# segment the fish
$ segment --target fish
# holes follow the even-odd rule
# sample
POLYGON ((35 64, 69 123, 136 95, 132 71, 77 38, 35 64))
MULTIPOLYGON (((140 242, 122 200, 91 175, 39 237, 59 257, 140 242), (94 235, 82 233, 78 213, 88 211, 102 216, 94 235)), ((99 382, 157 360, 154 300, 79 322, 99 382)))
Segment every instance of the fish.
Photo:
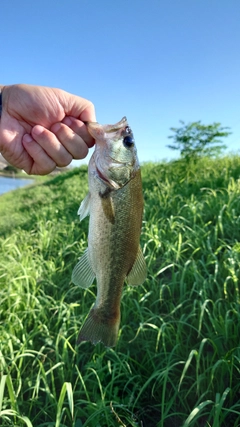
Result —
POLYGON ((77 343, 89 340, 93 344, 101 342, 107 347, 113 347, 117 344, 120 321, 120 304, 124 283, 134 286, 141 285, 147 277, 147 271, 146 264, 140 244, 143 210, 143 196, 141 174, 134 137, 126 117, 123 117, 121 121, 113 125, 101 125, 96 122, 86 122, 87 128, 89 132, 95 140, 95 148, 88 166, 88 176, 89 192, 82 202, 78 211, 81 221, 89 215, 88 247, 79 260, 72 273, 72 282, 82 288, 89 288, 96 278, 97 286, 97 294, 95 303, 88 315, 80 331, 77 343))

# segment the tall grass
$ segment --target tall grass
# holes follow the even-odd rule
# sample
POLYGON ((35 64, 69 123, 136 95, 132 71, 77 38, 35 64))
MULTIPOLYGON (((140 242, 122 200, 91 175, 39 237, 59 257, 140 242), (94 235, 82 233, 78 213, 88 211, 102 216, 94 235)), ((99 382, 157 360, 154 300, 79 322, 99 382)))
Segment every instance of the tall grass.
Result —
POLYGON ((136 287, 125 286, 121 305, 122 317, 118 343, 115 349, 106 349, 100 344, 94 347, 88 342, 76 347, 76 340, 81 324, 95 299, 96 287, 85 290, 73 286, 70 282, 72 268, 87 245, 87 219, 80 224, 76 213, 80 202, 87 193, 87 176, 85 167, 61 175, 45 183, 1 196, 0 201, 0 404, 0 424, 4 426, 55 426, 94 427, 101 426, 166 427, 211 426, 236 427, 240 425, 240 398, 239 391, 240 369, 240 314, 239 310, 240 246, 240 158, 233 156, 216 160, 204 159, 187 170, 184 163, 177 162, 142 165, 145 206, 142 237, 142 245, 148 266, 148 278, 142 286, 136 287))

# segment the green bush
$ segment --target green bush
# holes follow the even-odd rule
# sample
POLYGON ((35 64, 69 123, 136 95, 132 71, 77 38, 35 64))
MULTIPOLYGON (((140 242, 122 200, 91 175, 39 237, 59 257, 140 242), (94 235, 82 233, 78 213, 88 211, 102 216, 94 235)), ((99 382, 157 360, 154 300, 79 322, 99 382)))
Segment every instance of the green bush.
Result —
POLYGON ((226 145, 222 143, 222 139, 230 135, 230 132, 226 131, 227 127, 222 127, 220 123, 214 123, 210 125, 204 125, 199 121, 186 124, 182 120, 181 122, 182 126, 178 128, 170 128, 175 134, 168 137, 173 139, 173 144, 166 145, 169 148, 175 150, 179 150, 181 157, 187 161, 187 162, 194 161, 194 162, 198 159, 203 156, 215 156, 221 154, 226 147, 226 145))

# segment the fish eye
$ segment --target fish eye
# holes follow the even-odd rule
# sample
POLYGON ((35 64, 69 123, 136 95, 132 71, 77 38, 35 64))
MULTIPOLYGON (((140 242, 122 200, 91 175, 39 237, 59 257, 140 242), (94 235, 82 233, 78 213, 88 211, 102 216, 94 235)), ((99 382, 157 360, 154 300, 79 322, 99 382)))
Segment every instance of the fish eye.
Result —
POLYGON ((123 143, 126 148, 130 148, 133 144, 134 146, 134 139, 132 137, 128 135, 129 136, 125 136, 123 140, 123 143))

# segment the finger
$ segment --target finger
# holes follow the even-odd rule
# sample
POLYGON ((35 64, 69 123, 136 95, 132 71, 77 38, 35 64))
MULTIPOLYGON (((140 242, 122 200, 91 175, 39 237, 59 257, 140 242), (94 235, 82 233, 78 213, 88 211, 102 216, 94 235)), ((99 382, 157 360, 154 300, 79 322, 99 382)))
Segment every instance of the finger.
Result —
POLYGON ((94 145, 95 141, 88 131, 87 126, 81 121, 73 117, 68 117, 70 116, 66 117, 65 117, 62 122, 63 123, 69 127, 86 142, 87 146, 90 148, 94 145))
POLYGON ((92 102, 84 98, 66 92, 58 89, 53 89, 58 97, 60 103, 63 107, 66 115, 71 116, 77 118, 82 121, 96 121, 95 109, 92 102))
POLYGON ((60 142, 55 134, 49 130, 39 125, 35 125, 32 130, 32 136, 35 141, 39 144, 51 159, 55 162, 57 166, 62 167, 68 166, 72 160, 72 156, 67 150, 60 142))
POLYGON ((85 121, 89 121, 94 122, 96 121, 95 108, 92 102, 88 101, 88 104, 80 115, 80 117, 79 115, 80 120, 85 121))
POLYGON ((51 130, 56 136, 61 143, 72 156, 75 159, 82 159, 86 157, 88 153, 88 147, 84 140, 68 126, 62 123, 55 123, 51 128, 51 130))
POLYGON ((56 167, 56 163, 48 155, 40 145, 35 141, 33 139, 28 133, 23 136, 22 142, 25 149, 29 155, 31 157, 32 161, 28 163, 24 170, 29 174, 41 175, 45 175, 53 171, 56 167))

